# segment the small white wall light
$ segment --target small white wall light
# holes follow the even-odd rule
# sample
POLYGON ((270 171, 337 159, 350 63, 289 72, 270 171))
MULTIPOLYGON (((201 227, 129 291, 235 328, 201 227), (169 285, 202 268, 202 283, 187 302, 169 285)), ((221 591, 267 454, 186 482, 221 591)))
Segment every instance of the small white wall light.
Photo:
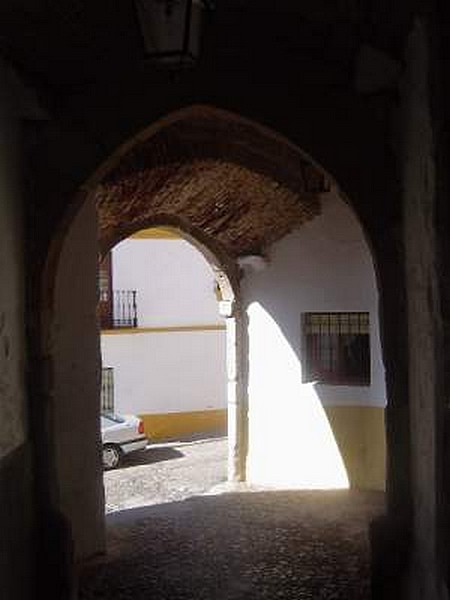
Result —
POLYGON ((246 255, 238 258, 238 263, 239 267, 246 271, 250 271, 259 272, 264 270, 268 265, 268 260, 264 257, 260 255, 246 255))

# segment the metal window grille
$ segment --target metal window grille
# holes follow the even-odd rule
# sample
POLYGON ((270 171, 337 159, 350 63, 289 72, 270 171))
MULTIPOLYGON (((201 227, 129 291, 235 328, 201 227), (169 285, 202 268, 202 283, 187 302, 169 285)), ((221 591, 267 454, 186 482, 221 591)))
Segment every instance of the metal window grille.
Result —
POLYGON ((114 412, 114 371, 112 367, 102 368, 101 387, 101 412, 114 412))
POLYGON ((303 366, 304 382, 317 381, 323 383, 341 385, 370 385, 370 332, 369 313, 365 312, 337 313, 324 313, 303 313, 304 362, 303 366))
POLYGON ((98 272, 98 288, 99 298, 97 310, 98 317, 101 329, 108 329, 112 328, 113 313, 112 292, 112 268, 111 253, 108 253, 103 260, 99 263, 98 272))

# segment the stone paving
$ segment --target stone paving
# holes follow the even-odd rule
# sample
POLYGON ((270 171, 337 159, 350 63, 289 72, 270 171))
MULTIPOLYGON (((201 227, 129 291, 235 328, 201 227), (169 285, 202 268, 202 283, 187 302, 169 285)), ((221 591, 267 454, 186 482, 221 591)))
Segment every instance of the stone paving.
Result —
POLYGON ((108 555, 86 566, 80 574, 79 600, 278 600, 366 600, 370 599, 369 582, 369 551, 367 531, 368 521, 383 511, 383 494, 358 492, 325 492, 263 491, 240 486, 237 491, 220 484, 209 494, 169 503, 116 512, 107 517, 108 555))
POLYGON ((227 438, 219 437, 192 439, 184 441, 175 441, 158 444, 152 444, 144 451, 131 454, 123 460, 123 468, 105 472, 104 479, 106 512, 111 513, 120 510, 181 500, 194 495, 200 495, 227 479, 227 438))

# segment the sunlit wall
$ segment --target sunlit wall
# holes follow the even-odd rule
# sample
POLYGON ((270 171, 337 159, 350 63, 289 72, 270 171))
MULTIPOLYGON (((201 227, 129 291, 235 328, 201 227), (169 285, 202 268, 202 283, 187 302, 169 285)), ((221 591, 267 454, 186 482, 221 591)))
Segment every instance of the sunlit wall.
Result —
POLYGON ((250 358, 257 364, 250 370, 249 393, 251 400, 249 413, 251 450, 249 469, 250 479, 259 483, 301 488, 337 488, 348 487, 348 477, 328 420, 313 384, 301 384, 301 364, 282 332, 268 312, 257 302, 252 302, 248 309, 249 320, 250 358))
POLYGON ((248 358, 249 444, 246 476, 250 482, 278 487, 316 489, 356 487, 381 489, 384 485, 384 465, 385 457, 383 417, 385 402, 385 386, 378 327, 376 282, 371 257, 360 227, 350 210, 340 199, 324 200, 322 215, 273 246, 265 269, 246 268, 243 283, 243 296, 248 318, 248 358), (370 312, 370 385, 333 385, 302 383, 302 312, 349 312, 370 312))

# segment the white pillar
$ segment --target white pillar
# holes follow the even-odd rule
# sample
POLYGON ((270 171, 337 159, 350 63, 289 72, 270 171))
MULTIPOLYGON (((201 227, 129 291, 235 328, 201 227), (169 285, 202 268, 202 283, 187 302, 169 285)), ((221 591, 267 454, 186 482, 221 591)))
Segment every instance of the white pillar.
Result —
POLYGON ((234 309, 234 301, 222 301, 220 304, 220 314, 226 318, 226 351, 227 373, 227 411, 228 433, 228 481, 233 482, 242 481, 244 477, 243 469, 244 459, 243 429, 244 419, 242 397, 239 374, 240 370, 239 366, 240 360, 238 325, 234 309))

